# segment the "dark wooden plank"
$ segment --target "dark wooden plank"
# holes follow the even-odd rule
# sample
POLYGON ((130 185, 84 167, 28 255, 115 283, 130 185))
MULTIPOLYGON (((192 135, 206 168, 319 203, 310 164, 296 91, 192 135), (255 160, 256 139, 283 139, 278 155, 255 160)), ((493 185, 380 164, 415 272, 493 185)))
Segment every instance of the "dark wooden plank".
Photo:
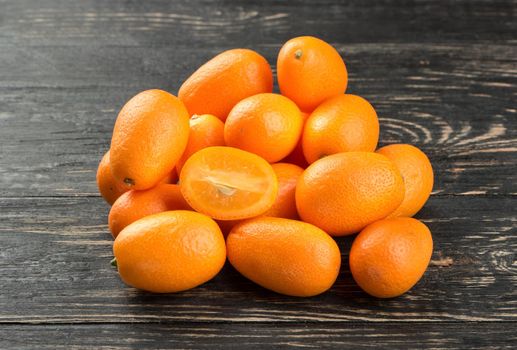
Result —
POLYGON ((515 259, 517 248, 517 237, 515 229, 517 197, 444 196, 433 197, 419 216, 428 224, 433 233, 435 246, 432 264, 418 285, 404 296, 390 300, 378 300, 363 293, 354 283, 347 266, 347 254, 352 238, 338 239, 343 255, 342 271, 335 286, 323 295, 307 299, 282 296, 258 287, 241 276, 229 265, 213 280, 193 290, 171 295, 154 295, 140 292, 123 285, 114 269, 110 266, 112 240, 106 228, 107 207, 100 198, 44 198, 0 199, 0 237, 2 244, 0 255, 0 279, 2 286, 0 297, 0 323, 14 323, 154 322, 161 321, 189 322, 240 321, 245 322, 390 321, 517 321, 517 300, 516 296, 517 274, 515 259))
POLYGON ((517 272, 516 267, 517 121, 514 101, 517 96, 516 1, 461 0, 450 3, 430 0, 410 1, 260 1, 113 1, 87 0, 76 2, 61 0, 0 0, 0 303, 0 348, 223 348, 305 347, 460 348, 511 348, 515 342, 517 272), (376 300, 361 292, 351 278, 346 261, 352 238, 338 239, 345 261, 337 283, 327 294, 309 299, 290 298, 272 293, 251 284, 228 265, 214 280, 194 290, 174 295, 149 295, 124 286, 108 263, 111 257, 111 240, 106 227, 107 206, 98 197, 94 181, 97 162, 107 148, 114 119, 122 103, 141 89, 160 87, 173 92, 196 67, 221 50, 234 47, 254 47, 274 63, 279 46, 290 37, 305 34, 320 36, 334 44, 345 58, 350 72, 350 91, 371 99, 382 120, 381 144, 410 141, 428 153, 436 169, 435 194, 419 216, 432 228, 436 246, 432 264, 422 281, 409 293, 394 300, 376 300))
POLYGON ((110 1, 88 0, 84 1, 50 0, 39 0, 36 6, 32 0, 0 0, 0 39, 5 43, 32 45, 66 45, 79 46, 86 43, 120 45, 154 46, 159 45, 188 46, 199 45, 221 47, 231 44, 237 46, 246 46, 250 43, 271 43, 308 33, 327 37, 331 42, 345 39, 347 43, 426 42, 515 42, 516 26, 514 1, 470 0, 447 2, 433 0, 415 1, 304 1, 211 1, 207 0, 155 1, 110 1))
POLYGON ((503 323, 439 323, 431 324, 414 322, 410 324, 392 323, 385 324, 371 323, 344 324, 340 323, 322 325, 313 323, 298 324, 295 329, 288 325, 268 324, 231 324, 203 323, 191 325, 187 324, 128 324, 54 325, 50 326, 32 325, 0 325, 0 348, 21 350, 28 349, 161 349, 284 349, 288 348, 321 349, 337 348, 370 349, 374 348, 391 349, 417 348, 422 349, 513 349, 512 343, 517 341, 513 324, 503 323))
MULTIPOLYGON (((0 56, 0 88, 2 108, 0 115, 0 196, 57 196, 96 195, 95 170, 102 153, 109 147, 110 135, 116 114, 125 101, 140 90, 159 87, 175 92, 182 79, 199 64, 219 50, 206 48, 162 48, 154 49, 86 46, 70 50, 66 47, 48 48, 11 48, 0 56)), ((412 142, 428 153, 436 169, 435 192, 441 194, 517 194, 517 111, 513 102, 517 93, 517 47, 509 45, 431 45, 397 44, 383 45, 359 44, 353 45, 337 44, 350 67, 350 92, 360 94, 372 101, 381 119, 381 145, 396 142, 412 142)), ((281 43, 271 46, 257 46, 272 62, 281 43)))

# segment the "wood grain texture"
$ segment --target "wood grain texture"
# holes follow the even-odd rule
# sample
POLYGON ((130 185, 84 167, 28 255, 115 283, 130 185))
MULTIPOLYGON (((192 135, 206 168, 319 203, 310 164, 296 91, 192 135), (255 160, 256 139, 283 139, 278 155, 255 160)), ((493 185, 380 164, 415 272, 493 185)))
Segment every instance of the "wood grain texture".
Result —
POLYGON ((517 321, 515 252, 517 248, 517 238, 514 227, 517 218, 513 210, 517 203, 517 197, 496 198, 492 197, 461 196, 437 197, 432 198, 418 216, 429 226, 433 234, 435 245, 431 266, 417 286, 404 296, 390 300, 378 300, 365 295, 353 282, 348 267, 348 253, 352 238, 338 239, 343 256, 343 265, 336 284, 328 293, 312 298, 295 298, 283 296, 258 287, 238 274, 231 266, 226 266, 214 280, 190 291, 171 295, 152 295, 124 286, 109 263, 112 257, 112 240, 105 223, 108 208, 100 198, 25 198, 0 200, 2 251, 0 266, 2 273, 2 293, 0 297, 0 322, 11 323, 157 322, 161 321, 236 322, 334 322, 343 321, 378 322, 399 321, 403 322, 464 321, 517 321))
POLYGON ((372 1, 352 0, 344 2, 337 0, 309 1, 303 0, 288 1, 206 0, 186 0, 176 1, 158 0, 142 2, 117 0, 108 2, 96 0, 75 1, 61 0, 39 0, 36 7, 31 0, 0 0, 2 7, 0 37, 4 43, 35 45, 82 46, 86 43, 113 45, 149 46, 163 45, 184 46, 210 46, 218 48, 226 46, 247 46, 251 43, 276 43, 285 41, 292 37, 309 33, 318 36, 326 37, 329 41, 345 41, 349 43, 370 42, 374 43, 403 42, 427 43, 462 42, 491 43, 495 41, 515 43, 515 1, 467 0, 448 2, 434 0, 410 1, 376 0, 372 1))
MULTIPOLYGON (((512 98, 517 96, 517 47, 492 45, 488 56, 486 46, 470 45, 423 46, 412 44, 387 44, 382 46, 369 44, 346 45, 338 44, 351 70, 349 91, 366 97, 376 108, 381 121, 381 145, 397 142, 408 142, 421 147, 430 157, 436 172, 435 194, 517 194, 517 113, 512 98)), ((112 128, 117 114, 123 103, 140 90, 157 87, 175 92, 181 81, 200 63, 219 51, 206 48, 179 49, 167 48, 155 49, 149 57, 147 49, 110 47, 95 49, 84 47, 73 50, 66 48, 39 48, 37 57, 27 56, 26 49, 12 47, 1 59, 5 72, 0 80, 2 99, 1 123, 0 196, 45 196, 96 195, 95 171, 102 154, 109 146, 112 128), (196 62, 185 65, 182 55, 196 56, 196 62)), ((280 45, 258 47, 272 62, 280 45)))
POLYGON ((323 326, 317 323, 298 324, 295 329, 291 325, 277 324, 216 324, 194 324, 187 325, 149 324, 58 325, 46 326, 24 325, 12 325, 0 330, 0 347, 7 349, 75 349, 92 348, 101 350, 108 349, 188 349, 199 348, 222 349, 262 349, 266 348, 283 349, 293 348, 310 349, 350 348, 357 349, 403 349, 407 348, 430 349, 456 349, 460 348, 479 349, 513 349, 511 343, 517 341, 517 337, 507 323, 474 323, 467 328, 460 324, 441 324, 411 323, 412 334, 408 334, 401 329, 402 324, 390 323, 381 325, 364 323, 351 324, 347 323, 337 323, 323 326))
POLYGON ((434 0, 312 1, 180 0, 176 1, 96 0, 0 0, 0 349, 251 348, 425 348, 514 349, 517 314, 517 56, 517 5, 516 1, 462 0, 447 2, 434 0), (190 291, 172 295, 152 295, 124 286, 110 265, 112 240, 106 227, 108 207, 98 195, 94 172, 103 153, 109 147, 110 135, 118 110, 132 95, 147 88, 161 88, 175 93, 183 80, 202 63, 222 50, 241 46, 256 49, 274 65, 281 43, 297 35, 316 35, 332 43, 345 59, 350 75, 349 92, 366 97, 375 106, 381 121, 381 145, 402 141, 417 145, 429 155, 435 169, 436 182, 432 198, 418 215, 433 231, 435 248, 431 264, 423 279, 408 293, 396 299, 380 300, 367 296, 354 284, 346 261, 353 237, 338 239, 344 262, 336 285, 324 295, 306 299, 284 297, 256 286, 227 265, 214 280, 190 291))

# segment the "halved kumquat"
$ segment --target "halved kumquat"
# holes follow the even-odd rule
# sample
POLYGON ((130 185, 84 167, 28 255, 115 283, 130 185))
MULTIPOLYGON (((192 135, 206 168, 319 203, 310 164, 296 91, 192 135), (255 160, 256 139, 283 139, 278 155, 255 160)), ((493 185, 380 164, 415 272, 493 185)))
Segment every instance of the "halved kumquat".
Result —
POLYGON ((278 190, 278 181, 274 171, 270 164, 262 158, 252 153, 230 147, 216 146, 202 149, 191 156, 184 165, 180 177, 180 185, 181 191, 187 202, 197 211, 220 220, 231 220, 248 218, 262 214, 272 206, 275 201, 278 190))

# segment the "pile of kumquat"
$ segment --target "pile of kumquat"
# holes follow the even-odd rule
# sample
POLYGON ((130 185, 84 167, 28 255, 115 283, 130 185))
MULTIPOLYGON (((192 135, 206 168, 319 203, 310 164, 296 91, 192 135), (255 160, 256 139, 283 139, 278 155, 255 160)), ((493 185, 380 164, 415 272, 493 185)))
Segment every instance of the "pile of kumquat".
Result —
POLYGON ((364 291, 381 299, 402 295, 416 284, 428 266, 433 248, 431 233, 425 224, 412 217, 424 206, 432 191, 433 171, 430 161, 422 151, 408 144, 391 144, 378 149, 379 121, 371 102, 359 96, 345 93, 348 83, 348 73, 342 57, 330 44, 313 37, 297 37, 286 42, 279 51, 276 68, 280 93, 273 93, 273 73, 264 56, 248 49, 235 49, 222 52, 197 69, 181 86, 177 97, 163 90, 146 90, 131 98, 121 109, 115 123, 110 148, 99 164, 96 178, 100 193, 111 206, 108 222, 114 240, 114 262, 123 281, 136 288, 157 293, 178 292, 193 288, 210 280, 219 273, 227 259, 237 271, 260 286, 282 294, 305 297, 326 292, 337 280, 341 264, 341 252, 334 238, 357 233, 349 254, 349 265, 353 278, 364 291))

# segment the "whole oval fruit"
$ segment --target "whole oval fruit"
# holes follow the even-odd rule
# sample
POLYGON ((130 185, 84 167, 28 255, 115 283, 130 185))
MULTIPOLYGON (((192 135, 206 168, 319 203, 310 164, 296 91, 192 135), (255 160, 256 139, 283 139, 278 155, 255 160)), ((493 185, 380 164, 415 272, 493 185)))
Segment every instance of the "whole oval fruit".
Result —
POLYGON ((181 193, 179 185, 173 184, 160 184, 151 189, 142 191, 137 191, 133 190, 125 193, 117 199, 111 208, 108 218, 108 225, 113 237, 116 238, 120 231, 130 224, 144 217, 161 212, 175 210, 190 210, 191 208, 184 199, 181 193))
POLYGON ((349 257, 350 268, 354 279, 361 288, 369 294, 381 298, 389 298, 398 296, 406 292, 418 282, 424 273, 429 263, 432 254, 433 244, 431 233, 426 225, 414 218, 393 218, 378 221, 369 225, 359 233, 352 245, 349 257))
POLYGON ((185 149, 189 133, 189 115, 182 102, 174 96, 162 90, 147 90, 138 94, 127 102, 119 113, 114 128, 110 151, 110 162, 113 175, 118 181, 131 189, 140 190, 151 188, 172 171, 185 149))
POLYGON ((372 222, 382 219, 389 215, 401 204, 404 197, 404 183, 399 171, 394 164, 387 157, 371 152, 344 152, 325 157, 315 162, 309 166, 298 180, 295 196, 299 215, 305 221, 315 225, 334 236, 341 236, 356 233, 372 222))
POLYGON ((229 262, 244 276, 263 287, 282 294, 304 297, 316 295, 324 292, 332 286, 336 279, 340 268, 341 258, 339 248, 333 239, 323 231, 312 225, 299 221, 281 218, 260 217, 244 221, 233 228, 227 238, 227 251, 229 262))
POLYGON ((207 62, 194 72, 182 85, 179 90, 178 96, 185 104, 190 114, 212 114, 224 121, 233 106, 246 97, 261 93, 272 92, 273 86, 273 78, 271 69, 266 59, 256 52, 248 49, 232 49, 221 53, 207 62))
POLYGON ((257 154, 271 163, 279 161, 290 154, 295 147, 301 135, 303 126, 303 118, 297 105, 286 97, 278 94, 264 93, 249 97, 236 104, 229 114, 224 127, 224 137, 226 145, 257 154))
POLYGON ((369 102, 363 98, 359 96, 348 94, 341 94, 325 101, 314 110, 306 122, 302 138, 303 152, 307 161, 311 163, 325 156, 342 152, 357 151, 374 152, 378 143, 379 135, 379 124, 376 112, 369 102))
POLYGON ((401 205, 388 217, 410 217, 416 214, 424 205, 430 196, 433 186, 434 181, 433 168, 427 156, 421 150, 414 146, 407 144, 393 144, 378 149, 377 153, 381 154, 389 158, 398 168, 404 180, 405 188, 405 196, 401 205))
POLYGON ((145 217, 133 223, 120 232, 114 243, 113 249, 120 276, 125 283, 136 288, 157 293, 169 293, 187 290, 195 287, 212 279, 222 268, 226 259, 226 251, 224 238, 217 224, 207 216, 195 212, 179 210, 160 213, 145 217))
POLYGON ((295 102, 303 111, 310 112, 328 98, 344 93, 347 86, 348 76, 345 64, 336 49, 324 41, 314 37, 304 36, 291 39, 284 44, 279 53, 277 61, 277 69, 278 81, 281 93, 295 102))

